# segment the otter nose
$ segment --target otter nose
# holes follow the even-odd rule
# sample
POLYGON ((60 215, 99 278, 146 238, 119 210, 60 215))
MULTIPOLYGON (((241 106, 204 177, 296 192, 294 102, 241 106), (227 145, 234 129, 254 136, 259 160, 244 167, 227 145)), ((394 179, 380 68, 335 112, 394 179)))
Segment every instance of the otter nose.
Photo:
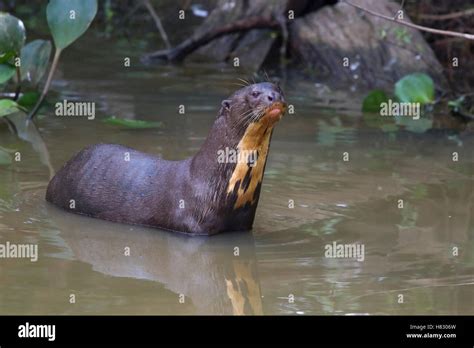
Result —
POLYGON ((272 102, 279 101, 283 101, 282 98, 281 94, 275 91, 272 91, 268 93, 267 97, 268 101, 272 102))

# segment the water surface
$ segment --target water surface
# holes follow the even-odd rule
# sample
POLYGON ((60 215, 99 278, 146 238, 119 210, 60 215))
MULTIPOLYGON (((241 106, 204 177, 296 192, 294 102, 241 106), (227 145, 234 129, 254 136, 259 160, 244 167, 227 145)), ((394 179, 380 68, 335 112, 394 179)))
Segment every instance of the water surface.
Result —
POLYGON ((106 222, 65 213, 46 203, 43 196, 51 173, 83 147, 98 142, 119 143, 171 159, 182 159, 194 154, 204 141, 222 100, 236 89, 237 77, 249 76, 226 66, 199 65, 143 67, 132 53, 132 68, 123 68, 123 49, 86 38, 65 53, 51 98, 97 102, 98 117, 94 120, 55 117, 50 109, 36 124, 45 144, 34 147, 1 129, 0 146, 22 151, 22 161, 11 166, 0 166, 0 243, 39 243, 39 261, 0 259, 0 314, 377 314, 474 314, 474 246, 473 135, 467 132, 459 134, 451 129, 432 130, 422 133, 382 129, 365 120, 359 111, 361 94, 356 91, 332 90, 310 82, 290 81, 283 85, 287 99, 295 108, 295 114, 286 116, 275 129, 253 232, 221 234, 211 238, 189 238, 162 231, 106 222), (334 243, 362 243, 365 247, 365 260, 325 258, 325 245, 334 243), (102 123, 101 118, 109 116, 163 121, 162 129, 122 130, 102 123), (177 114, 180 103, 186 106, 186 115, 177 114), (452 161, 453 152, 459 153, 459 162, 452 161), (75 294, 76 303, 70 304, 70 294, 75 294), (397 207, 400 199, 404 200, 404 209, 397 207), (349 153, 349 161, 343 161, 344 152, 349 153), (88 47, 98 47, 91 53, 88 47))

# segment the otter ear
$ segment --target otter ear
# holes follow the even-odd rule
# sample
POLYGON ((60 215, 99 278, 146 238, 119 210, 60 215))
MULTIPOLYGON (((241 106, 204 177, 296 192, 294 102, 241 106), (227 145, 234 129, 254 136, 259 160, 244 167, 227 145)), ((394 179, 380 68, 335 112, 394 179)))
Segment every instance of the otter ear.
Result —
POLYGON ((222 107, 227 110, 230 110, 230 106, 231 100, 227 99, 225 100, 223 100, 221 104, 222 107))
POLYGON ((223 115, 228 113, 227 112, 230 110, 231 104, 231 100, 227 99, 221 102, 221 109, 219 113, 218 117, 223 115))

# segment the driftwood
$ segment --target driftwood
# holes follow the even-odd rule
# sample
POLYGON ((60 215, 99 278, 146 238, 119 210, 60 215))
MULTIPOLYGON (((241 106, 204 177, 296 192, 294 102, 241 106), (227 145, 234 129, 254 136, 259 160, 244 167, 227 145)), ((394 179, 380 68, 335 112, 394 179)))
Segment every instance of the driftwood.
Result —
MULTIPOLYGON (((278 41, 282 38, 284 48, 281 44, 280 55, 286 55, 286 45, 285 40, 287 32, 286 22, 288 10, 292 10, 296 17, 314 7, 321 6, 333 0, 241 0, 237 1, 223 0, 217 0, 215 7, 202 24, 198 26, 190 37, 173 49, 154 52, 143 57, 145 61, 162 60, 174 62, 180 61, 188 57, 189 59, 222 62, 228 61, 234 57, 238 57, 241 66, 250 70, 258 70, 267 58, 278 41), (275 35, 275 31, 279 31, 282 35, 275 35)), ((278 62, 278 52, 276 56, 278 62)))
POLYGON ((253 29, 272 28, 279 28, 281 22, 275 19, 268 17, 252 17, 238 20, 228 25, 213 30, 207 31, 196 37, 192 37, 173 48, 159 51, 144 56, 145 60, 156 59, 163 59, 172 62, 177 62, 182 60, 197 49, 222 36, 240 32, 245 32, 253 29))

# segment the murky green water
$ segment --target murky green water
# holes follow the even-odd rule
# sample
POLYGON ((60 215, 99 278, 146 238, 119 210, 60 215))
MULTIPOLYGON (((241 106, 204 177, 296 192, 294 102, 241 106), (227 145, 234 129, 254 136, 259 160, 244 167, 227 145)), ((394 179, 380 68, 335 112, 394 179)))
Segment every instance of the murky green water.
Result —
MULTIPOLYGON (((275 130, 253 232, 224 234, 209 238, 189 238, 161 231, 111 223, 73 215, 58 210, 45 202, 44 195, 50 174, 44 149, 41 157, 31 145, 0 129, 0 146, 20 150, 23 159, 11 166, 0 166, 0 243, 39 243, 38 262, 14 259, 0 259, 0 313, 5 314, 311 314, 474 314, 474 246, 473 135, 469 133, 453 136, 441 131, 423 133, 387 132, 371 127, 360 118, 360 95, 346 91, 329 91, 309 83, 293 81, 285 86, 288 102, 294 105, 296 113, 285 117, 275 130), (362 260, 325 258, 325 246, 334 242, 364 244, 366 257, 362 260), (452 152, 459 153, 459 162, 452 161, 452 152), (343 161, 344 151, 349 153, 349 161, 343 161), (400 198, 404 202, 403 210, 398 207, 400 198), (75 295, 75 303, 70 304, 71 294, 75 295)), ((195 153, 207 135, 221 101, 235 89, 236 77, 246 77, 226 67, 201 66, 173 67, 133 67, 137 61, 132 55, 132 68, 123 68, 123 51, 86 39, 66 52, 53 88, 62 98, 97 102, 99 117, 92 121, 81 118, 58 118, 50 114, 37 122, 53 169, 57 169, 78 150, 91 143, 104 142, 119 143, 171 159, 182 159, 195 153), (100 117, 111 116, 164 121, 164 128, 151 130, 121 130, 102 123, 100 117), (178 104, 186 105, 186 115, 178 115, 178 104)))

